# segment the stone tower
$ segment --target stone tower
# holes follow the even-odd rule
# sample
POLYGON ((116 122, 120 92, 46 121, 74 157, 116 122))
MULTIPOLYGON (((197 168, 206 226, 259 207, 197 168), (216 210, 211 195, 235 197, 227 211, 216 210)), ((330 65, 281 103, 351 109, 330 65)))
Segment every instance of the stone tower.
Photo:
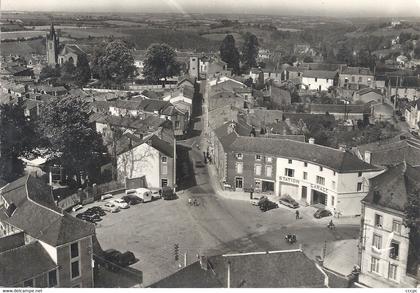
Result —
POLYGON ((53 66, 57 64, 58 55, 59 39, 55 31, 54 26, 52 23, 51 26, 49 34, 47 34, 46 41, 47 64, 53 66))

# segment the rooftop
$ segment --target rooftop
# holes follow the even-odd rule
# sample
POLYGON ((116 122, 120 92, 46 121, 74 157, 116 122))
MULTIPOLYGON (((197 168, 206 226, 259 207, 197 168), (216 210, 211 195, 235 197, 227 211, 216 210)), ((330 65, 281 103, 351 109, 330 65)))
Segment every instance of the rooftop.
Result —
POLYGON ((315 70, 307 70, 303 72, 302 76, 304 77, 315 78, 330 79, 334 79, 337 75, 338 74, 337 71, 316 70, 315 70))
POLYGON ((198 261, 184 268, 172 275, 152 285, 151 287, 158 288, 220 288, 227 287, 228 281, 228 267, 230 270, 230 278, 229 282, 231 288, 320 288, 325 287, 325 277, 322 271, 300 250, 253 253, 248 253, 225 255, 212 256, 202 261, 198 261))
POLYGON ((58 208, 55 204, 50 187, 40 180, 31 176, 25 176, 7 185, 1 190, 1 194, 9 205, 13 203, 16 208, 13 213, 9 216, 5 208, 0 209, 0 219, 9 224, 22 230, 34 238, 53 246, 57 246, 77 240, 95 233, 95 229, 94 225, 75 218, 58 208))

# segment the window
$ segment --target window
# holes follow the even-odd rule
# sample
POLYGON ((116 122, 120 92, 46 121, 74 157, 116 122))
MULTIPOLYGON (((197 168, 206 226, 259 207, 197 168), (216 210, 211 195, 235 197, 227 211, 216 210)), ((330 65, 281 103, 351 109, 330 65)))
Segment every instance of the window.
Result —
POLYGON ((75 260, 77 261, 72 261, 71 264, 71 277, 72 279, 76 278, 80 276, 80 272, 79 265, 80 265, 79 260, 75 260))
POLYGON ((303 179, 306 180, 307 180, 308 176, 308 173, 307 172, 303 172, 303 179))
POLYGON ((307 167, 308 165, 308 163, 306 162, 304 162, 304 167, 307 167))
POLYGON ((357 184, 357 191, 361 191, 362 189, 362 184, 363 183, 359 182, 357 184))
POLYGON ((382 236, 375 234, 373 234, 372 245, 374 247, 379 250, 380 248, 381 250, 382 244, 382 236))
POLYGON ((24 281, 23 287, 34 287, 34 281, 33 279, 29 279, 29 280, 24 281))
POLYGON ((168 166, 165 164, 166 165, 162 165, 162 174, 164 175, 168 174, 168 166))
POLYGON ((78 257, 79 255, 79 247, 78 242, 77 242, 70 244, 70 250, 71 254, 70 254, 72 259, 78 257))
POLYGON ((371 260, 371 272, 379 273, 379 259, 374 257, 372 257, 371 260))
POLYGON ((333 170, 333 176, 337 175, 336 174, 335 170, 334 172, 333 170))
POLYGON ((392 230, 393 232, 397 232, 399 235, 401 232, 401 222, 397 220, 393 220, 392 226, 392 230))
POLYGON ((393 264, 389 264, 388 277, 388 278, 392 280, 396 280, 397 278, 397 272, 398 266, 393 264))
POLYGON ((288 161, 288 164, 292 164, 292 160, 290 158, 288 161))
POLYGON ((359 76, 359 82, 362 82, 362 78, 363 77, 359 76))
POLYGON ((320 176, 316 176, 316 183, 321 185, 325 185, 325 178, 320 176))
POLYGON ((241 174, 242 174, 243 170, 243 163, 236 163, 236 173, 241 174))
POLYGON ((53 270, 48 273, 48 286, 49 288, 56 287, 58 284, 57 274, 57 270, 53 270))
POLYGON ((331 205, 334 206, 335 202, 335 197, 333 196, 331 196, 331 205))
POLYGON ((235 180, 235 187, 241 189, 243 186, 243 178, 239 177, 238 176, 235 180))
POLYGON ((164 187, 168 186, 168 180, 166 179, 161 179, 161 186, 164 187))
POLYGON ((375 214, 375 226, 382 227, 383 221, 383 217, 381 215, 377 214, 375 214))
POLYGON ((334 181, 330 182, 332 183, 332 189, 335 189, 336 187, 336 182, 334 181))
POLYGON ((257 164, 256 164, 254 168, 255 174, 255 175, 260 176, 261 174, 261 165, 257 164))
POLYGON ((266 157, 266 163, 272 163, 272 157, 266 157))
POLYGON ((399 243, 393 240, 392 239, 390 246, 390 250, 389 257, 393 259, 398 259, 399 253, 399 243))
POLYGON ((358 172, 358 177, 361 177, 362 176, 362 172, 358 172))
POLYGON ((179 129, 180 127, 180 122, 179 121, 175 121, 175 129, 179 129))
POLYGON ((315 77, 315 82, 317 82, 317 77, 315 77))
POLYGON ((294 177, 294 169, 285 168, 285 176, 292 177, 294 177))
POLYGON ((261 181, 260 180, 256 180, 255 183, 255 188, 256 190, 260 190, 261 188, 261 181))
POLYGON ((243 158, 243 157, 242 153, 238 153, 237 152, 236 157, 238 160, 242 160, 243 158))
POLYGON ((266 175, 267 177, 271 177, 272 175, 272 166, 266 166, 266 175))
POLYGON ((319 166, 319 170, 322 172, 323 171, 323 167, 321 166, 319 166))
POLYGON ((163 156, 161 158, 161 162, 163 163, 167 163, 167 157, 163 156))
POLYGON ((355 82, 355 76, 352 76, 351 79, 352 82, 355 82))
POLYGON ((258 153, 255 157, 256 160, 259 161, 261 160, 261 155, 258 155, 258 153))

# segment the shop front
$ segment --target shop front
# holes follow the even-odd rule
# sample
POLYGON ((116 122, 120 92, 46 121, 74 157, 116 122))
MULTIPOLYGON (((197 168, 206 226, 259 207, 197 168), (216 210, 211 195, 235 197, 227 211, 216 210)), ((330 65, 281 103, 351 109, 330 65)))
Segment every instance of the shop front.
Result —
POLYGON ((311 204, 314 205, 320 205, 327 206, 328 204, 328 192, 327 188, 315 184, 311 184, 311 204))
POLYGON ((279 191, 278 193, 279 197, 286 196, 284 195, 288 195, 290 196, 296 200, 300 200, 299 191, 299 180, 292 178, 283 176, 279 176, 279 191))

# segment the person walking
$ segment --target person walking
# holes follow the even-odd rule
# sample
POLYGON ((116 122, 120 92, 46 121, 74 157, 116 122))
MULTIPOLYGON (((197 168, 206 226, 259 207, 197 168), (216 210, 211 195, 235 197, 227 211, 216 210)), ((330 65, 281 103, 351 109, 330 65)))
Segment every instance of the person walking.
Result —
POLYGON ((298 210, 297 209, 295 213, 296 215, 296 219, 300 219, 300 214, 298 210))

